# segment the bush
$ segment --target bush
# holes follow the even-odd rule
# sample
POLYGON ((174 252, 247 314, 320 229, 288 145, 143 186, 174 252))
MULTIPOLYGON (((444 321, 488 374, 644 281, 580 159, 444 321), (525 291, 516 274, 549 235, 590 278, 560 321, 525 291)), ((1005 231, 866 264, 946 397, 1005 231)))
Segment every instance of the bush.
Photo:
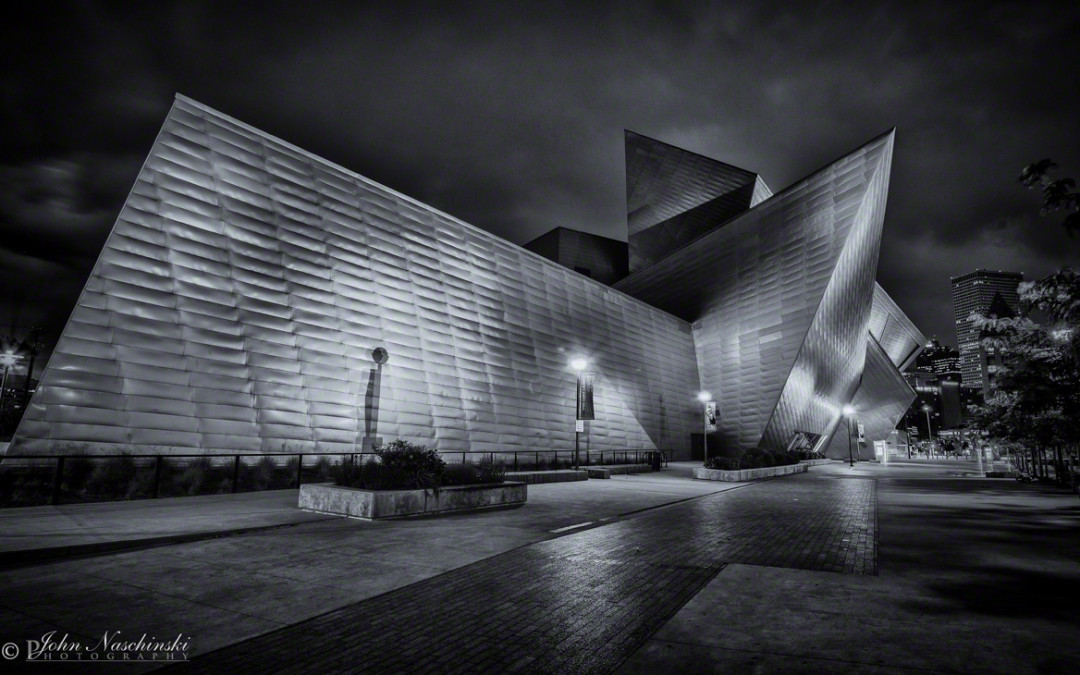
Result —
POLYGON ((327 471, 337 485, 372 490, 429 489, 434 491, 443 486, 502 483, 505 479, 505 465, 501 462, 478 464, 453 464, 448 466, 434 450, 398 439, 376 450, 377 457, 362 461, 350 456, 337 465, 321 462, 315 466, 320 472, 327 471))
POLYGON ((173 479, 173 492, 185 495, 197 495, 227 492, 231 490, 231 467, 227 468, 215 466, 209 457, 199 457, 188 463, 173 479))
POLYGON ((84 455, 74 457, 70 457, 65 460, 65 486, 67 491, 74 493, 81 493, 85 488, 94 470, 94 462, 88 457, 84 455))
POLYGON ((737 458, 722 456, 713 456, 709 461, 705 468, 730 471, 740 469, 740 460, 737 458))
POLYGON ((711 469, 728 470, 735 470, 761 468, 797 464, 798 460, 795 455, 783 452, 775 453, 758 448, 752 448, 742 453, 737 457, 716 456, 711 457, 706 467, 711 469))
POLYGON ((442 483, 442 477, 446 465, 436 451, 422 446, 409 443, 401 439, 396 439, 389 444, 376 450, 378 458, 355 462, 353 457, 346 458, 336 469, 334 479, 337 485, 375 490, 412 489, 437 489, 442 483))
POLYGON ((491 484, 505 482, 505 466, 501 463, 486 463, 477 465, 469 464, 451 464, 446 467, 443 474, 442 485, 446 486, 480 484, 491 484))
POLYGON ((138 470, 134 459, 125 453, 96 461, 93 469, 86 480, 86 494, 118 499, 130 499, 137 491, 137 485, 136 481, 138 470))
POLYGON ((433 489, 439 487, 446 465, 437 452, 424 446, 415 445, 401 439, 396 439, 384 447, 380 447, 376 452, 383 467, 384 479, 401 489, 433 489))

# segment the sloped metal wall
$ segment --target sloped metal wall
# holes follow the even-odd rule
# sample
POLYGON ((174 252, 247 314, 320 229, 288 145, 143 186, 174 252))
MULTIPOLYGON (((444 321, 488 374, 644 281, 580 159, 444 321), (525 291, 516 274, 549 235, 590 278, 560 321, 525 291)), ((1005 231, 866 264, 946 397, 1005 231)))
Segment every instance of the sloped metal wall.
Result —
POLYGON ((870 332, 889 356, 893 364, 901 371, 905 370, 925 347, 928 340, 879 284, 875 283, 873 303, 868 328, 870 332))
MULTIPOLYGON (((874 454, 871 441, 886 439, 917 396, 892 362, 891 358, 878 342, 871 335, 867 340, 865 362, 859 387, 852 401, 859 422, 863 424, 867 446, 862 448, 852 439, 852 452, 857 458, 872 459, 874 454)), ((826 456, 839 459, 848 459, 849 448, 844 419, 839 421, 841 425, 825 452, 826 456)))
POLYGON ((625 131, 628 231, 629 271, 634 272, 649 266, 674 251, 686 245, 715 226, 745 211, 771 195, 769 188, 756 174, 630 131, 625 131))
POLYGON ((893 132, 889 132, 706 234, 689 245, 620 282, 616 287, 693 323, 702 387, 712 393, 720 409, 719 435, 724 447, 784 449, 797 430, 827 436, 834 430, 841 406, 853 396, 863 362, 893 145, 893 132))
POLYGON ((117 451, 353 451, 376 439, 406 438, 441 450, 565 450, 573 447, 575 376, 567 364, 574 355, 588 356, 596 373, 596 421, 590 423, 587 445, 593 449, 664 448, 685 456, 690 432, 698 427, 693 397, 699 381, 690 324, 191 101, 178 96, 94 269, 12 443, 10 452, 117 451), (390 361, 378 366, 370 357, 376 347, 386 348, 390 361))

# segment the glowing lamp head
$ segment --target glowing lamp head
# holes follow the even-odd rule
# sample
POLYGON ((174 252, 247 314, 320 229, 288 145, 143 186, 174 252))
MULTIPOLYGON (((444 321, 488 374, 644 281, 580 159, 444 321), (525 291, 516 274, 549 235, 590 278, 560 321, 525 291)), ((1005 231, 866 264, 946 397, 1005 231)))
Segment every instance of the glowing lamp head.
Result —
POLYGON ((924 405, 923 404, 922 409, 925 412, 929 412, 931 411, 931 407, 928 405, 924 405))
POLYGON ((849 417, 855 414, 857 411, 855 407, 849 404, 843 407, 842 411, 844 416, 848 416, 849 417))
POLYGON ((588 361, 586 359, 578 357, 571 360, 570 364, 572 368, 576 371, 581 371, 585 369, 588 365, 588 361))
POLYGON ((707 402, 711 400, 711 396, 710 392, 706 391, 701 391, 698 395, 699 401, 703 402, 707 402))
POLYGON ((12 367, 20 357, 16 355, 10 351, 6 351, 8 352, 0 353, 0 366, 7 368, 12 367))

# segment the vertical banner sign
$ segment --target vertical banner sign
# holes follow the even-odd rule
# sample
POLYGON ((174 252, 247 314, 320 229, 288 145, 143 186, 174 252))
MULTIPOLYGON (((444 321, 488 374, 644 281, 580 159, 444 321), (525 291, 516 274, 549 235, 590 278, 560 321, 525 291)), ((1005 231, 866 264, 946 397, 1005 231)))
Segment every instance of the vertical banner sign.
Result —
POLYGON ((706 430, 709 432, 713 432, 717 430, 717 405, 715 401, 708 401, 706 405, 706 430))
POLYGON ((584 426, 584 421, 582 420, 577 420, 576 423, 575 427, 575 431, 579 433, 583 433, 585 431, 584 426))
POLYGON ((861 421, 857 422, 858 438, 858 442, 865 444, 864 427, 861 421))
POLYGON ((577 420, 594 420, 594 406, 593 401, 594 377, 593 373, 585 372, 578 375, 578 387, 577 420))

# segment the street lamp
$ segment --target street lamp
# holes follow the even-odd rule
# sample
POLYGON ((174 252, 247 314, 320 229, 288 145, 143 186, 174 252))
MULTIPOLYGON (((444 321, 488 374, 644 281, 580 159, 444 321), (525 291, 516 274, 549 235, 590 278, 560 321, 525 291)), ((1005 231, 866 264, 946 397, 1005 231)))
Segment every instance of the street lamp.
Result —
POLYGON ((711 394, 707 391, 700 391, 697 398, 703 403, 703 451, 704 465, 707 466, 708 460, 707 442, 708 426, 708 405, 711 399, 711 394))
POLYGON ((930 416, 931 407, 927 404, 924 404, 922 407, 924 414, 925 412, 928 429, 928 435, 930 443, 929 450, 930 456, 933 457, 933 437, 930 416))
POLYGON ((852 418, 857 412, 856 408, 849 404, 844 406, 842 411, 844 416, 847 417, 847 430, 849 450, 849 461, 850 467, 854 467, 852 448, 852 429, 851 424, 852 418))
POLYGON ((582 384, 582 372, 588 367, 588 363, 587 359, 580 357, 575 357, 570 362, 571 368, 575 371, 577 376, 576 397, 575 432, 574 467, 579 469, 579 428, 584 428, 584 424, 581 420, 582 384))

